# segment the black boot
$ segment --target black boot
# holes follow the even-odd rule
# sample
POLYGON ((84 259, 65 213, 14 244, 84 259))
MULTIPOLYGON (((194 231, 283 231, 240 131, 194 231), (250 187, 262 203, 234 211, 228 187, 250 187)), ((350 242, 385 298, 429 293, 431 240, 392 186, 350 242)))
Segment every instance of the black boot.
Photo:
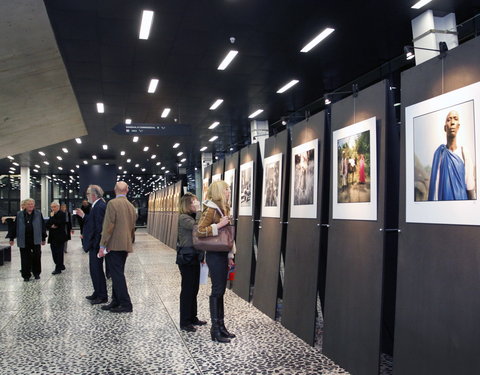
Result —
POLYGON ((218 300, 216 297, 210 296, 209 301, 210 306, 211 324, 211 331, 210 329, 211 338, 213 341, 217 341, 223 343, 229 343, 230 341, 231 340, 221 335, 219 324, 218 317, 218 300))
POLYGON ((226 328, 224 322, 224 300, 223 296, 218 298, 218 306, 217 304, 218 312, 218 319, 220 332, 223 337, 230 338, 234 338, 237 336, 236 335, 229 332, 226 328))

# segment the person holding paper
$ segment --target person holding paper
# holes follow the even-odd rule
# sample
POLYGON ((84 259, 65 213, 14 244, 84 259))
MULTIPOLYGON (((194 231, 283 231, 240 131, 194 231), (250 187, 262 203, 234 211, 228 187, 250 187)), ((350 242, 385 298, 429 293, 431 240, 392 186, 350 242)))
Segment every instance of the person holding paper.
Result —
MULTIPOLYGON (((234 251, 235 247, 229 252, 217 252, 207 251, 206 260, 209 268, 212 285, 212 291, 209 299, 211 320, 212 324, 211 329, 211 340, 223 343, 227 343, 236 336, 226 329, 224 322, 224 295, 226 286, 229 267, 233 266, 234 251)), ((229 203, 231 191, 228 184, 224 181, 220 180, 212 183, 208 189, 207 195, 207 199, 203 204, 205 207, 199 222, 197 232, 198 237, 202 237, 217 236, 219 229, 231 224, 230 209, 229 203)))
POLYGON ((177 257, 176 264, 178 265, 181 275, 180 312, 180 329, 189 332, 196 332, 195 326, 205 325, 206 322, 198 319, 197 314, 197 296, 199 288, 200 264, 204 257, 204 252, 196 250, 193 246, 192 233, 193 227, 200 216, 200 203, 197 197, 191 193, 187 193, 179 199, 178 239, 177 248, 177 257))

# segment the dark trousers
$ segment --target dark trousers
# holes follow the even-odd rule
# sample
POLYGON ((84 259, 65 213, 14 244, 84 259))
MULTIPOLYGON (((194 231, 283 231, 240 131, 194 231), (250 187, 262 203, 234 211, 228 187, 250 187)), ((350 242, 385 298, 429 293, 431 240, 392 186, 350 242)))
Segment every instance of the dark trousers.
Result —
POLYGON ((180 311, 180 326, 186 326, 196 321, 197 315, 197 296, 199 288, 200 264, 194 265, 179 265, 181 276, 180 311))
POLYGON ((27 243, 25 248, 20 248, 21 262, 21 273, 23 278, 30 278, 32 273, 36 276, 40 275, 41 271, 41 246, 27 243))
POLYGON ((219 298, 223 296, 225 292, 227 282, 228 268, 228 252, 207 252, 206 261, 208 266, 212 284, 212 289, 211 296, 214 297, 219 298))
POLYGON ((110 273, 112 281, 112 303, 122 306, 127 308, 132 306, 131 300, 129 295, 124 272, 126 260, 129 252, 123 251, 111 251, 106 255, 106 259, 110 273))
POLYGON ((100 298, 104 299, 108 298, 106 280, 105 275, 103 269, 103 258, 98 258, 97 256, 98 247, 94 250, 89 250, 89 264, 90 274, 94 290, 93 294, 96 298, 100 298))
POLYGON ((60 243, 54 242, 56 243, 52 242, 50 245, 52 253, 53 260, 55 264, 55 270, 57 271, 61 271, 65 269, 64 264, 64 242, 58 242, 60 243))

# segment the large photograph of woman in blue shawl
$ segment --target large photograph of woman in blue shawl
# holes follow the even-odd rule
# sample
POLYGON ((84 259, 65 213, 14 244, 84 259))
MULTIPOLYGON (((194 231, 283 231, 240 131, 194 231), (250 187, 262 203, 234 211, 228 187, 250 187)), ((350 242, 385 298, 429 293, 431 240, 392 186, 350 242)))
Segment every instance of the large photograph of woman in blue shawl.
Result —
POLYGON ((415 201, 441 201, 476 200, 475 130, 474 113, 474 101, 470 100, 447 108, 443 108, 436 111, 418 116, 413 119, 414 147, 415 201))

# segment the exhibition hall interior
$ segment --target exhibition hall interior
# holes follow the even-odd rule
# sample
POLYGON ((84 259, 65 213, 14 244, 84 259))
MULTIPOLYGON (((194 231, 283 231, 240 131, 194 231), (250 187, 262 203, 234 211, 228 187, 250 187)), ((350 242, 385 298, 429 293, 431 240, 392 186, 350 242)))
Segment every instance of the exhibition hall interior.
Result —
MULTIPOLYGON (((426 0, 353 2, 221 0, 25 0, 0 3, 0 218, 0 374, 126 375, 131 374, 258 374, 447 375, 480 374, 478 347, 480 309, 479 200, 480 124, 480 2, 476 0, 426 0), (214 199, 216 186, 223 186, 220 215, 227 214, 235 240, 222 255, 208 249, 192 267, 198 294, 192 308, 198 316, 186 326, 183 319, 187 272, 182 260, 183 216, 188 216, 194 243, 214 199), (113 227, 99 219, 95 249, 86 246, 103 194, 107 219, 123 223, 115 202, 124 201, 135 213, 131 231, 115 232, 118 239, 127 235, 132 252, 111 247, 107 237, 113 227), (217 284, 225 283, 208 257, 225 260, 226 290, 217 298, 217 284), (63 214, 66 235, 59 254, 53 218, 63 214), (192 193, 200 202, 197 217, 180 203, 192 193), (98 294, 100 271, 109 296, 98 294), (119 300, 128 286, 128 308, 119 300), (115 262, 119 253, 125 254, 122 268, 115 262), (38 234, 45 222, 47 239, 38 234), (89 212, 76 209, 94 203, 89 212), (119 286, 119 268, 126 287, 119 286), (198 227, 191 226, 203 214, 198 227)), ((221 217, 211 225, 211 239, 221 241, 221 217)))

